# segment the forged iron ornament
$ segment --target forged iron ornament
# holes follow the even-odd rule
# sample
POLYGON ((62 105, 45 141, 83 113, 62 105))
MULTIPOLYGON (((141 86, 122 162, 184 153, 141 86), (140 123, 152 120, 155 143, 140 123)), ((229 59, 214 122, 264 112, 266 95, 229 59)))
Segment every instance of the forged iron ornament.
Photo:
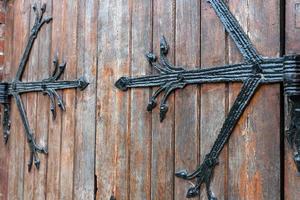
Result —
POLYGON ((219 83, 228 82, 243 82, 242 88, 227 116, 218 136, 211 149, 202 162, 195 171, 188 173, 185 169, 176 173, 177 177, 187 180, 196 180, 194 186, 190 188, 187 193, 188 198, 197 197, 200 193, 201 184, 206 184, 207 195, 209 200, 217 200, 210 188, 211 180, 215 166, 218 164, 218 158, 225 144, 228 140, 233 130, 248 104, 258 88, 262 84, 283 83, 285 93, 288 97, 291 116, 291 120, 290 129, 286 132, 286 136, 289 143, 294 149, 294 160, 299 172, 300 170, 300 55, 293 55, 275 58, 263 58, 257 51, 244 31, 223 0, 208 0, 208 1, 221 21, 224 27, 231 37, 238 48, 244 59, 244 63, 222 66, 213 68, 205 69, 186 70, 180 67, 173 66, 168 60, 166 56, 169 48, 165 38, 162 37, 160 43, 160 56, 159 60, 153 53, 148 53, 146 56, 152 67, 159 71, 160 75, 153 75, 138 77, 121 77, 115 84, 116 87, 124 91, 131 88, 160 87, 153 95, 146 109, 150 111, 156 107, 157 103, 157 97, 163 92, 163 97, 160 103, 160 120, 163 121, 168 110, 167 100, 169 95, 176 89, 182 89, 189 84, 219 83))
POLYGON ((38 153, 47 154, 47 148, 39 146, 36 142, 33 131, 31 130, 24 106, 21 98, 21 94, 31 92, 41 92, 45 95, 48 95, 50 99, 50 109, 55 120, 56 114, 56 101, 61 110, 66 110, 61 96, 56 91, 71 88, 77 88, 84 90, 89 84, 84 77, 71 81, 62 81, 58 80, 64 72, 66 65, 66 63, 59 64, 58 58, 55 56, 53 63, 55 68, 52 76, 44 80, 33 82, 23 82, 21 81, 23 73, 28 62, 29 58, 34 42, 37 37, 39 32, 44 25, 49 23, 52 21, 52 17, 44 17, 44 13, 46 12, 46 3, 38 10, 36 3, 33 7, 35 14, 35 22, 31 30, 28 41, 20 62, 16 76, 11 82, 0 82, 0 103, 4 105, 3 120, 3 130, 4 142, 7 143, 10 133, 10 129, 11 123, 9 118, 10 110, 10 101, 12 96, 15 99, 25 130, 26 135, 30 150, 30 159, 28 165, 28 170, 31 170, 33 163, 38 169, 40 165, 40 161, 38 157, 38 153))

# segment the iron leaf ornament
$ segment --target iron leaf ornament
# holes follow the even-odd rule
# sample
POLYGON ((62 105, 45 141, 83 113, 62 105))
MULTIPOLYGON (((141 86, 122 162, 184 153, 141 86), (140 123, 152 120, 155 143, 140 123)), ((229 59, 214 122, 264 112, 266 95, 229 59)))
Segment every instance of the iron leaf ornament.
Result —
POLYGON ((39 146, 36 142, 33 131, 30 126, 24 105, 20 96, 24 93, 33 92, 41 92, 45 95, 48 95, 50 99, 50 109, 55 120, 56 114, 56 102, 61 110, 65 110, 64 103, 62 97, 58 94, 57 90, 76 88, 83 90, 90 84, 82 77, 76 80, 70 81, 61 81, 59 79, 64 72, 66 67, 66 62, 60 64, 57 57, 55 57, 53 63, 55 68, 51 77, 40 81, 30 82, 22 82, 22 76, 29 59, 32 48, 35 41, 41 28, 52 21, 52 17, 44 17, 46 9, 46 3, 38 10, 36 3, 33 7, 35 15, 35 21, 30 33, 30 35, 25 49, 20 61, 17 73, 14 79, 10 82, 0 82, 0 103, 4 106, 3 117, 3 132, 4 142, 7 143, 9 138, 11 122, 10 119, 10 105, 12 97, 16 102, 24 127, 30 150, 30 159, 28 163, 29 172, 34 164, 38 170, 40 165, 40 161, 38 157, 38 153, 46 154, 48 153, 46 147, 39 146))
POLYGON ((195 184, 188 191, 186 196, 189 198, 199 196, 201 185, 205 183, 207 195, 209 200, 215 200, 217 199, 211 190, 210 186, 215 166, 218 164, 218 159, 219 155, 248 104, 261 84, 283 83, 285 93, 288 97, 291 116, 291 121, 290 128, 286 133, 287 139, 294 150, 294 162, 300 172, 300 55, 294 55, 272 58, 266 58, 261 56, 257 51, 244 31, 223 0, 208 0, 208 1, 221 21, 224 27, 231 37, 238 48, 244 59, 243 63, 222 66, 213 68, 203 69, 186 70, 181 67, 176 67, 171 64, 166 57, 169 49, 166 39, 162 37, 160 43, 160 57, 158 58, 152 53, 148 53, 146 56, 149 62, 159 73, 158 75, 148 75, 140 77, 121 77, 114 85, 121 90, 125 91, 131 88, 137 88, 160 87, 153 95, 147 107, 148 112, 154 109, 158 103, 157 98, 161 93, 163 96, 159 106, 160 112, 160 120, 163 121, 168 110, 168 106, 167 101, 169 96, 174 90, 183 89, 187 84, 193 84, 242 82, 243 86, 228 114, 218 136, 211 149, 202 162, 193 172, 187 172, 187 170, 181 170, 176 173, 177 177, 187 180, 195 180, 195 184))

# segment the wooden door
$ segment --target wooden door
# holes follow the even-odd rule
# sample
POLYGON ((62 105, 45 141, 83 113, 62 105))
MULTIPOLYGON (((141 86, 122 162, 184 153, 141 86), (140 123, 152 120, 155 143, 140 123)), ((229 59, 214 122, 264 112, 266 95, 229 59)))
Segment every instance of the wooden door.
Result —
MULTIPOLYGON (((212 9, 205 0, 85 0, 9 0, 6 8, 5 33, 5 60, 2 80, 11 80, 16 72, 18 63, 34 21, 33 4, 47 3, 47 15, 54 17, 53 22, 42 29, 34 46, 23 81, 41 80, 48 77, 52 70, 52 58, 56 55, 67 62, 67 69, 62 79, 74 79, 84 74, 90 84, 84 92, 73 90, 66 90, 60 93, 66 104, 66 112, 58 112, 57 118, 53 122, 49 109, 49 98, 41 94, 31 93, 23 96, 31 126, 34 130, 38 143, 48 145, 49 156, 41 156, 41 167, 28 172, 26 163, 30 155, 21 120, 14 102, 12 109, 12 122, 11 135, 7 145, 0 144, 0 199, 76 199, 127 200, 166 199, 183 200, 191 183, 173 177, 176 170, 184 168, 191 170, 196 168, 215 140, 223 122, 241 87, 241 84, 209 84, 201 86, 189 86, 172 94, 169 101, 169 111, 163 123, 159 121, 159 112, 157 108, 150 112, 146 111, 147 104, 154 89, 133 89, 127 92, 120 91, 114 87, 114 82, 121 76, 137 76, 156 73, 149 65, 144 56, 147 51, 159 52, 159 38, 164 34, 170 45, 169 59, 177 65, 184 65, 188 69, 211 67, 241 61, 240 54, 212 9)), ((284 140, 284 100, 281 86, 277 84, 261 86, 240 120, 222 154, 212 182, 212 189, 219 200, 275 200, 279 199, 296 200, 300 198, 300 179, 296 174, 296 169, 292 160, 291 150, 284 140)), ((227 0, 227 4, 261 54, 275 57, 280 55, 300 52, 300 0, 267 0, 227 0)), ((207 199, 204 189, 200 196, 194 199, 207 199)))

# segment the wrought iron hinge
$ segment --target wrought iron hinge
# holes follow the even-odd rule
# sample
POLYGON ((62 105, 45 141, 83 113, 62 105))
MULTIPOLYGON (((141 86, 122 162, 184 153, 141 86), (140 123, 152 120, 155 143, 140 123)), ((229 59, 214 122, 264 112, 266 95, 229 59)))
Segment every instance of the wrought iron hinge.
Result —
POLYGON ((195 185, 188 190, 187 197, 191 198, 199 195, 202 183, 206 185, 208 199, 215 200, 216 198, 210 188, 211 180, 215 166, 218 164, 218 158, 225 144, 228 140, 239 119, 256 91, 261 84, 280 83, 284 83, 285 94, 289 97, 291 118, 292 118, 290 128, 287 132, 287 138, 290 144, 294 147, 295 151, 294 159, 298 169, 300 172, 300 55, 295 55, 272 58, 263 58, 257 51, 244 31, 223 0, 208 0, 214 10, 225 28, 237 46, 244 59, 244 63, 223 66, 206 69, 186 70, 181 67, 176 67, 171 64, 166 57, 169 48, 165 38, 162 37, 160 43, 160 58, 158 58, 152 53, 148 53, 146 56, 152 67, 159 71, 160 75, 154 75, 138 77, 121 77, 115 84, 116 87, 124 91, 131 88, 159 87, 150 100, 147 109, 149 112, 157 106, 157 97, 163 92, 163 97, 160 103, 160 118, 162 122, 168 110, 167 100, 169 95, 176 89, 182 89, 189 84, 198 84, 228 82, 242 82, 243 86, 230 111, 211 150, 206 156, 203 162, 199 165, 195 171, 189 173, 185 170, 177 171, 176 176, 186 180, 196 180, 195 185))
POLYGON ((46 10, 46 3, 38 10, 36 3, 33 7, 35 14, 35 22, 31 30, 28 41, 20 62, 16 76, 11 82, 0 82, 0 103, 4 105, 3 118, 3 130, 4 142, 7 143, 10 133, 10 128, 11 124, 10 117, 10 102, 11 98, 14 98, 21 116, 30 150, 30 159, 28 165, 28 170, 31 170, 33 163, 38 169, 40 165, 40 161, 38 157, 38 153, 47 154, 47 148, 39 146, 36 142, 33 132, 30 127, 25 108, 21 98, 21 94, 31 92, 41 92, 45 95, 48 95, 50 99, 50 109, 53 115, 54 120, 56 116, 56 101, 61 110, 65 110, 63 99, 56 91, 71 88, 77 88, 84 90, 89 84, 84 77, 71 81, 60 81, 59 79, 64 72, 66 66, 66 62, 60 64, 57 57, 55 57, 53 63, 55 68, 52 76, 44 80, 32 82, 22 82, 22 76, 29 59, 32 48, 36 38, 43 25, 50 23, 52 21, 52 17, 43 17, 46 10))

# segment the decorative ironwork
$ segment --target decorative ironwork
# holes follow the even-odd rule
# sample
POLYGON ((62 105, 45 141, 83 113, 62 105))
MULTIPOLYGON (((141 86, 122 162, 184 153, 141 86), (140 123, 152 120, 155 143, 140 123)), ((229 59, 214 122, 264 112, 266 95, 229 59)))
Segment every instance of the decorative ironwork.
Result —
POLYGON ((243 57, 245 62, 239 64, 229 65, 206 69, 186 70, 181 67, 174 67, 168 60, 166 56, 169 48, 165 38, 163 36, 160 42, 160 56, 159 60, 153 53, 148 53, 146 56, 152 67, 159 71, 160 75, 154 75, 138 77, 121 77, 115 84, 116 87, 124 91, 130 88, 160 87, 153 95, 146 110, 151 111, 157 104, 157 98, 161 93, 165 93, 160 103, 160 118, 162 122, 168 110, 167 101, 168 97, 174 90, 183 88, 189 84, 197 84, 227 82, 242 82, 243 86, 228 115, 212 148, 203 161, 194 172, 188 173, 185 169, 176 173, 177 177, 187 180, 197 179, 195 185, 188 190, 187 197, 191 198, 199 195, 201 185, 205 183, 208 199, 211 200, 217 200, 210 188, 211 180, 215 166, 218 164, 218 158, 225 144, 228 140, 233 130, 255 92, 261 84, 280 83, 284 82, 285 93, 290 98, 291 112, 291 123, 289 131, 287 131, 287 138, 289 142, 295 149, 295 155, 294 160, 300 172, 300 75, 299 71, 300 59, 298 55, 273 58, 263 58, 257 51, 244 31, 223 0, 208 0, 214 10, 225 28, 235 43, 243 57))
POLYGON ((12 96, 15 99, 24 127, 30 150, 30 159, 28 165, 28 170, 31 170, 33 162, 37 169, 40 167, 40 161, 38 157, 38 153, 47 154, 47 148, 37 145, 33 132, 30 127, 25 108, 21 98, 21 94, 31 92, 41 92, 45 95, 48 95, 50 99, 50 109, 55 120, 56 114, 56 107, 55 105, 56 101, 61 110, 65 110, 63 99, 56 91, 71 88, 77 88, 84 90, 89 84, 84 77, 71 81, 62 81, 58 80, 64 72, 66 65, 66 63, 59 64, 57 56, 55 57, 53 63, 55 67, 52 76, 44 80, 33 82, 22 82, 21 79, 29 58, 35 40, 44 24, 48 24, 52 21, 52 17, 43 17, 46 10, 46 3, 38 11, 36 3, 33 7, 35 14, 35 22, 31 30, 28 42, 21 59, 17 73, 13 81, 9 82, 0 82, 0 103, 4 105, 3 120, 3 132, 4 142, 7 143, 10 133, 10 129, 11 123, 9 115, 10 113, 10 101, 12 96))

